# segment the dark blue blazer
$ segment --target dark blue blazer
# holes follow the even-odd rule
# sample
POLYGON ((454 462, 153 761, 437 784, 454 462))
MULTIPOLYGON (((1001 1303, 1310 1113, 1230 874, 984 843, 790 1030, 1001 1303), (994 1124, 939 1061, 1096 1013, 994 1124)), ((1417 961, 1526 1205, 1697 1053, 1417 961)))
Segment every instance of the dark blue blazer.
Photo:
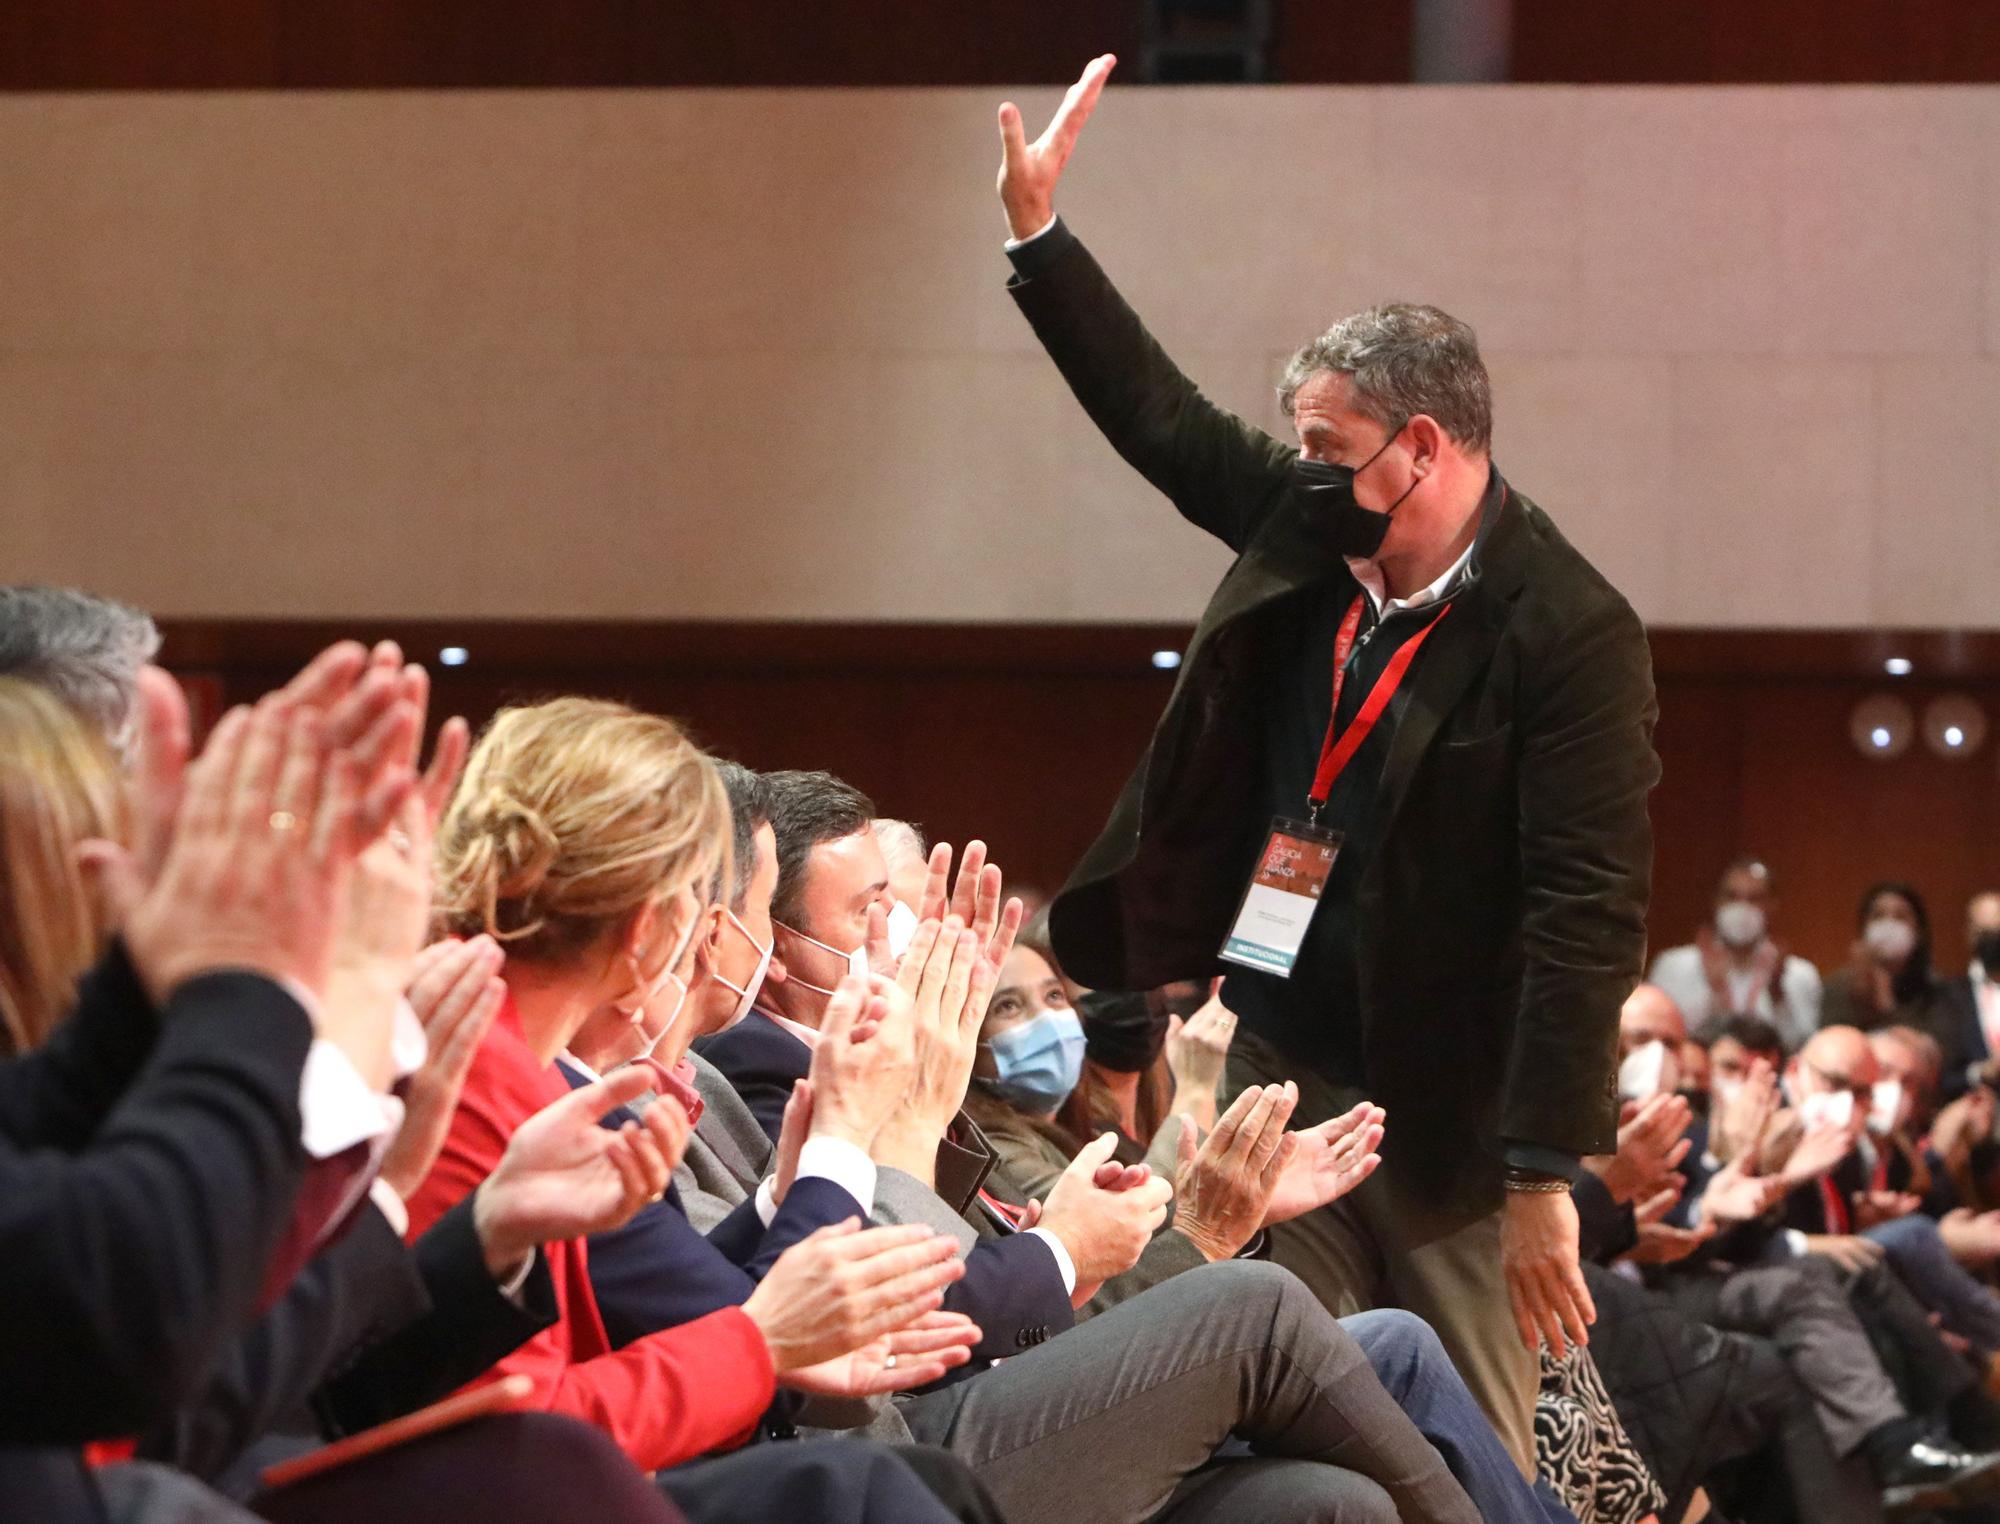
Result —
MULTIPOLYGON (((754 1200, 746 1200, 708 1235, 701 1234, 688 1219, 677 1188, 670 1185, 666 1198, 643 1208, 627 1225, 588 1239, 589 1275, 608 1334, 618 1346, 660 1329, 677 1326, 725 1306, 741 1305, 784 1250, 823 1226, 866 1215, 850 1193, 830 1181, 810 1177, 795 1182, 767 1230, 757 1215, 754 1200)), ((572 1088, 581 1088, 589 1079, 559 1060, 560 1072, 572 1088)), ((622 1108, 605 1117, 604 1126, 615 1128, 632 1116, 622 1108)))
POLYGON ((726 1031, 695 1041, 693 1049, 725 1075, 774 1144, 779 1138, 784 1110, 797 1080, 809 1077, 811 1054, 806 1045, 763 1012, 754 1009, 726 1031))
MULTIPOLYGON (((1033 1235, 1018 1234, 974 1205, 965 1215, 981 1230, 981 1239, 965 1257, 966 1275, 946 1292, 944 1309, 968 1315, 984 1335, 969 1364, 953 1376, 959 1380, 993 1360, 1017 1354, 1074 1325, 1074 1313, 1050 1248, 1033 1235)), ((693 1046, 729 1080, 775 1143, 795 1080, 808 1075, 812 1056, 804 1042, 755 1009, 734 1026, 693 1046)))

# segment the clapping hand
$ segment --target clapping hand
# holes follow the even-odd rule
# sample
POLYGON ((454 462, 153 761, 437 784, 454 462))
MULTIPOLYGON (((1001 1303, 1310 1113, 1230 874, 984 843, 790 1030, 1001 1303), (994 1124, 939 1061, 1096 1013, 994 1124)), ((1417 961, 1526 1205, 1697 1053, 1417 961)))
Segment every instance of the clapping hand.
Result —
POLYGON ((1342 1198, 1368 1178, 1380 1164, 1379 1147, 1385 1134, 1386 1110, 1363 1101, 1342 1115, 1288 1135, 1295 1146, 1279 1173, 1264 1214, 1265 1227, 1287 1221, 1342 1198))
POLYGON ((1215 1126, 1218 1091, 1223 1079, 1227 1057, 1237 1025, 1237 1017, 1220 1001, 1221 978, 1212 980, 1209 999, 1186 1021, 1171 1015, 1164 1047, 1174 1086, 1175 1111, 1187 1113, 1204 1129, 1215 1126))
POLYGON ((1790 1185, 1781 1177, 1760 1177, 1749 1173, 1754 1161, 1739 1155, 1710 1178, 1700 1200, 1698 1214, 1703 1223, 1719 1227, 1751 1221, 1763 1215, 1789 1191, 1790 1185))
POLYGON ((1853 1149, 1856 1139, 1850 1127, 1823 1121, 1806 1128, 1779 1173, 1781 1178, 1791 1187, 1815 1180, 1831 1172, 1853 1149))
POLYGON ((1165 1219, 1174 1188, 1143 1165, 1121 1166, 1112 1161, 1118 1137, 1108 1132, 1084 1145, 1058 1180, 1038 1215, 1039 1225, 1059 1238, 1077 1270, 1072 1305, 1083 1306, 1105 1280, 1131 1269, 1165 1219))
POLYGON ((423 950, 416 958, 408 998, 426 1035, 426 1061, 403 1085, 404 1119, 381 1165, 381 1177, 407 1201, 428 1175, 442 1147, 472 1062, 505 997, 506 985, 498 975, 505 957, 492 937, 480 935, 467 941, 445 940, 423 950))
POLYGON ((150 667, 141 677, 142 760, 133 780, 136 833, 132 851, 108 842, 86 842, 81 855, 109 919, 121 926, 134 963, 154 1000, 162 1003, 186 978, 223 969, 247 970, 292 983, 322 1002, 329 982, 354 861, 401 807, 417 780, 400 758, 418 718, 395 684, 357 682, 367 653, 350 641, 325 652, 287 689, 224 716, 197 761, 186 766, 188 723, 185 698, 169 676, 150 667))
MULTIPOLYGON (((870 1387, 865 1384, 902 1365, 902 1353, 951 1361, 948 1351, 960 1343, 977 1343, 978 1333, 965 1319, 935 1320, 946 1287, 964 1275, 956 1241, 919 1224, 862 1229, 856 1217, 818 1230, 784 1251, 742 1306, 762 1333, 783 1384, 853 1396, 893 1389, 901 1381, 870 1387), (887 1336, 893 1342, 855 1364, 829 1365, 868 1349, 887 1336), (898 1332, 919 1336, 896 1343, 898 1332)), ((941 1368, 918 1385, 943 1375, 941 1368)))
POLYGON ((578 1089, 543 1108, 516 1129, 498 1165, 477 1191, 473 1217, 490 1266, 499 1277, 542 1243, 584 1237, 621 1226, 647 1204, 663 1195, 685 1150, 691 1127, 686 1111, 671 1096, 661 1096, 648 1106, 641 1121, 629 1121, 615 1131, 599 1125, 607 1114, 648 1090, 652 1076, 636 1065, 578 1089))
POLYGON ((1619 1127, 1617 1152, 1610 1156, 1593 1156, 1584 1160, 1585 1166, 1600 1177, 1612 1198, 1621 1205, 1654 1196, 1672 1175, 1692 1145, 1683 1135, 1692 1121, 1692 1110, 1684 1098, 1670 1092, 1653 1096, 1637 1106, 1632 1115, 1619 1127))

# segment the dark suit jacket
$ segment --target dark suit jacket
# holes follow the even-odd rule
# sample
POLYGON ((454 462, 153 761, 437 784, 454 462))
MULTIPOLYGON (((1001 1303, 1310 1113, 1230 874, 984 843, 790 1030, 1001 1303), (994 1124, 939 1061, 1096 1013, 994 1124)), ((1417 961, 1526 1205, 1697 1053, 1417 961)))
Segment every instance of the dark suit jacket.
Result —
POLYGON ((809 1076, 811 1051, 764 1012, 754 1009, 731 1027, 693 1043, 694 1050, 727 1076, 732 1086, 774 1144, 781 1132, 783 1113, 796 1081, 809 1076))
POLYGON ((156 1015, 121 950, 115 949, 81 986, 78 1008, 42 1051, 0 1065, 0 1285, 5 1288, 9 1334, 0 1341, 0 1496, 10 1517, 52 1520, 95 1517, 97 1502, 73 1445, 138 1433, 199 1393, 218 1359, 255 1313, 267 1266, 289 1224, 304 1165, 297 1091, 313 1030, 306 1014, 276 983, 248 974, 212 974, 187 982, 156 1015))
MULTIPOLYGON (((981 1236, 965 1257, 966 1275, 945 1292, 944 1309, 969 1315, 983 1332, 971 1362, 946 1379, 961 1380, 994 1360, 1016 1354, 1074 1325, 1075 1317, 1050 1248, 1032 1236, 1006 1232, 976 1202, 977 1182, 991 1168, 990 1147, 978 1136, 976 1146, 987 1151, 969 1189, 946 1200, 981 1236)), ((782 1109, 795 1081, 809 1074, 811 1055, 805 1044, 760 1012, 753 1011, 733 1027, 694 1044, 702 1057, 726 1078, 775 1143, 782 1121, 782 1109)), ((946 1156, 965 1153, 948 1146, 940 1152, 940 1194, 947 1192, 943 1176, 946 1156)), ((954 1173, 965 1173, 962 1160, 953 1158, 954 1173)))
POLYGON ((352 1229, 311 1261, 276 1305, 226 1353, 204 1393, 140 1440, 139 1454, 197 1475, 239 1499, 253 1495, 261 1469, 277 1459, 316 1448, 322 1439, 356 1432, 441 1399, 471 1381, 557 1318, 554 1292, 545 1263, 538 1256, 517 1302, 504 1297, 487 1269, 469 1197, 408 1247, 374 1206, 364 1204, 352 1229))
MULTIPOLYGON (((1659 774, 1650 738, 1656 712, 1647 639, 1632 609, 1524 496, 1510 491, 1476 555, 1477 573, 1414 663, 1378 793, 1379 835, 1356 898, 1363 1061, 1370 1093, 1394 1118, 1384 1155, 1435 1196, 1464 1203, 1497 1204, 1502 1139, 1583 1156, 1615 1147, 1617 1013, 1641 974, 1651 863, 1647 797, 1659 774)), ((1082 245, 1060 223, 1019 255, 1011 292, 1083 406, 1117 450, 1187 517, 1238 552, 1199 623, 1163 717, 1104 829, 1051 907, 1051 932, 1066 973, 1095 988, 1132 989, 1209 976, 1269 826, 1260 791, 1265 717, 1257 711, 1258 677, 1285 656, 1271 647, 1295 596, 1352 597, 1357 583, 1290 489, 1295 450, 1210 403, 1164 354, 1082 245)))
POLYGON ((1965 1094, 1970 1087, 1967 1068, 1992 1056, 1979 1019, 1976 996, 1969 975, 1961 974, 1942 982, 1939 998, 1939 1023, 1936 1032, 1943 1054, 1943 1069, 1940 1082, 1940 1100, 1947 1103, 1965 1094))
MULTIPOLYGON (((619 1347, 651 1332, 689 1322, 725 1306, 742 1305, 782 1252, 822 1227, 867 1214, 847 1191, 828 1180, 809 1178, 796 1181, 767 1229, 757 1214, 754 1198, 747 1198, 705 1236, 689 1220, 677 1185, 670 1185, 664 1200, 646 1205, 623 1227, 592 1236, 588 1242, 590 1278, 608 1334, 619 1347)), ((558 1069, 574 1090, 590 1083, 585 1075, 558 1059, 558 1069)), ((606 1127, 615 1127, 631 1114, 620 1109, 603 1119, 606 1127)))

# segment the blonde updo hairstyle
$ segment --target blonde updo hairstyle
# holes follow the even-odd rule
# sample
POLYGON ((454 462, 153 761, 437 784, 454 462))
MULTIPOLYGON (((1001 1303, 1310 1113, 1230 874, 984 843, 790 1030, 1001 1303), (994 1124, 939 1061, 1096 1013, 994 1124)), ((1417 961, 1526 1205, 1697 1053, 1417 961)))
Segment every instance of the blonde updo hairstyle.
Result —
POLYGON ((127 814, 119 770, 103 738, 48 690, 22 679, 0 677, 0 1055, 13 1056, 39 1048, 74 1005, 76 980, 99 958, 107 933, 78 862, 77 848, 85 839, 127 840, 127 814))
POLYGON ((601 946, 639 911, 690 887, 706 901, 719 874, 729 872, 730 815, 726 794, 715 766, 672 721, 608 701, 569 697, 499 712, 479 737, 439 830, 437 904, 442 929, 454 935, 491 934, 505 946, 510 959, 554 968, 574 965, 601 946))

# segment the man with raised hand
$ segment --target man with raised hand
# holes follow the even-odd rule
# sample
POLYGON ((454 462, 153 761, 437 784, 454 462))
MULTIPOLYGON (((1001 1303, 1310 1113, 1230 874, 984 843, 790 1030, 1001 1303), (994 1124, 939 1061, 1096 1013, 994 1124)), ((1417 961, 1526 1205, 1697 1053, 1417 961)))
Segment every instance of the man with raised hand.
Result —
POLYGON ((1396 303, 1349 316, 1296 352, 1279 394, 1297 441, 1282 441, 1215 405, 1172 363, 1053 207, 1054 188, 1116 60, 1092 61, 1042 136, 1030 143, 1012 103, 999 108, 1012 294, 1089 415, 1116 449, 1187 517, 1238 553, 1195 634, 1152 746, 1050 914, 1064 972, 1094 988, 1147 988, 1232 968, 1224 998, 1243 1021, 1229 1060, 1233 1085, 1295 1079, 1303 1123, 1337 1114, 1365 1094, 1395 1117, 1380 1171, 1353 1195, 1274 1231, 1273 1252, 1341 1313, 1390 1301, 1430 1320, 1525 1471, 1531 1464, 1537 1345, 1583 1343, 1594 1311, 1578 1267, 1578 1219, 1566 1191, 1577 1158, 1615 1147, 1617 1011, 1640 972, 1652 849, 1645 800, 1659 773, 1650 738, 1655 709, 1647 640, 1629 605, 1492 466, 1490 385, 1470 328, 1435 307, 1396 303))

